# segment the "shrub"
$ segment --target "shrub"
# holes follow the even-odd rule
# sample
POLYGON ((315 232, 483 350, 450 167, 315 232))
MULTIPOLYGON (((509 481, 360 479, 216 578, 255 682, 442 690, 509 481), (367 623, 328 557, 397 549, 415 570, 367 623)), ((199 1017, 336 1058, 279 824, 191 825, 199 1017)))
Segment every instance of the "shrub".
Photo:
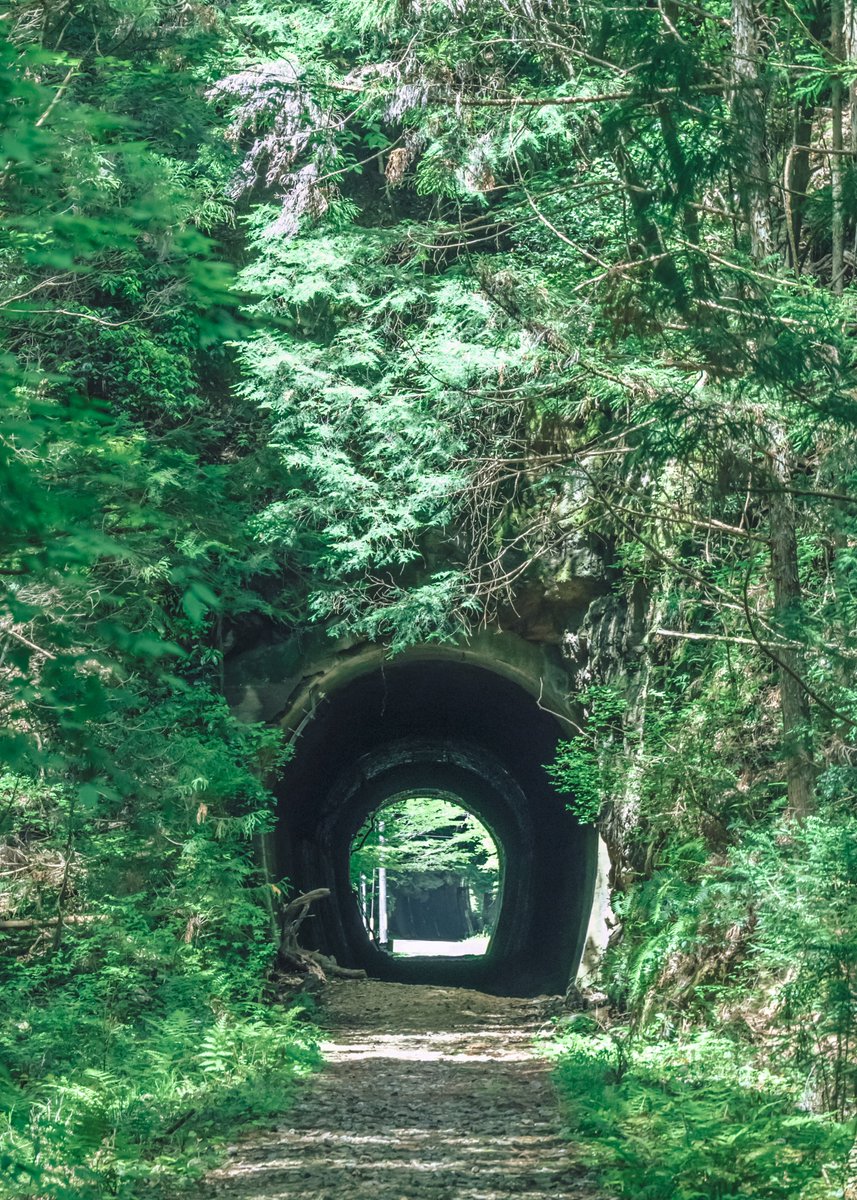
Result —
POLYGON ((755 1068, 739 1043, 711 1034, 700 1034, 668 1043, 632 1042, 625 1036, 566 1034, 557 1045, 556 1077, 564 1102, 570 1136, 578 1143, 583 1159, 609 1194, 641 1200, 828 1200, 842 1196, 845 1162, 854 1132, 834 1120, 798 1110, 793 1082, 755 1068))

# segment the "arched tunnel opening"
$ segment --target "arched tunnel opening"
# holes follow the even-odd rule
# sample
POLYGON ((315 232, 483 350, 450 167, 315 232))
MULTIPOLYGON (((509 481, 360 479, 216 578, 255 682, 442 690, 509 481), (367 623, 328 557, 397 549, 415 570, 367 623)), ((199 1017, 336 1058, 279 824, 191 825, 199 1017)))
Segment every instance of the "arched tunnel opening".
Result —
POLYGON ((363 968, 373 977, 391 981, 466 986, 515 996, 562 991, 574 974, 582 952, 595 884, 597 845, 595 830, 579 826, 550 784, 543 766, 553 758, 563 725, 526 688, 490 670, 462 662, 429 659, 388 664, 354 678, 321 698, 303 728, 279 784, 277 867, 297 892, 328 886, 332 894, 306 923, 305 943, 335 957, 342 966, 363 968), (482 957, 395 957, 379 947, 367 931, 350 871, 350 851, 356 835, 370 814, 405 795, 448 795, 481 821, 503 849, 503 887, 490 946, 482 957))
POLYGON ((487 953, 502 900, 502 878, 506 852, 485 824, 463 805, 458 795, 424 791, 394 796, 369 815, 356 834, 350 849, 350 882, 358 897, 363 924, 372 942, 394 955, 463 957, 487 953))

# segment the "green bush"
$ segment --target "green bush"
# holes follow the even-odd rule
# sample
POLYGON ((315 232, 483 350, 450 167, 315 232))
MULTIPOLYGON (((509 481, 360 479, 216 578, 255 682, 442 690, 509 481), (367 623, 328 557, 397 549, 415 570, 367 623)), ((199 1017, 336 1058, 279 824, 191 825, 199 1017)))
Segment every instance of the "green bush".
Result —
MULTIPOLYGON (((85 983, 72 978, 64 988, 56 981, 24 1018, 20 1015, 0 1034, 0 1198, 20 1200, 37 1195, 42 1200, 98 1200, 105 1196, 132 1197, 162 1182, 171 1194, 214 1162, 218 1151, 236 1130, 285 1110, 291 1102, 297 1082, 320 1062, 315 1031, 300 1006, 287 1010, 211 993, 212 980, 195 966, 177 963, 175 979, 164 976, 142 993, 143 973, 122 969, 124 1004, 112 1004, 103 987, 104 970, 85 983), (134 1013, 148 993, 148 1016, 134 1013), (182 991, 188 1007, 170 1007, 182 991)), ((26 1011, 12 1002, 6 1011, 26 1011)))
POLYGON ((585 711, 584 725, 580 735, 558 742, 555 758, 545 768, 553 788, 566 799, 567 808, 581 825, 594 823, 599 817, 604 801, 618 781, 615 768, 607 751, 613 744, 625 706, 625 699, 614 687, 592 685, 577 697, 585 711))
POLYGON ((606 1193, 641 1200, 825 1200, 843 1196, 845 1162, 854 1131, 831 1119, 799 1111, 791 1081, 755 1069, 738 1043, 707 1033, 664 1044, 631 1042, 623 1036, 588 1036, 569 1032, 558 1043, 556 1076, 564 1101, 570 1136, 606 1193))

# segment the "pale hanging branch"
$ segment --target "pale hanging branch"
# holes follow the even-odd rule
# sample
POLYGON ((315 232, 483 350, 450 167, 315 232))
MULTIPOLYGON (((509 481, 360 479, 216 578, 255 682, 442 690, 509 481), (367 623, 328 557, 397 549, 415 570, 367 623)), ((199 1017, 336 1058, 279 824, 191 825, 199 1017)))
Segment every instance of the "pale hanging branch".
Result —
POLYGON ((43 126, 54 110, 70 84, 78 68, 79 64, 75 63, 69 69, 67 73, 47 107, 35 123, 35 128, 39 128, 43 126))
POLYGON ((9 309, 10 312, 25 315, 42 315, 51 316, 60 315, 88 321, 109 328, 120 328, 133 323, 136 320, 147 319, 142 316, 126 320, 112 321, 92 314, 61 308, 53 309, 9 309))
POLYGON ((3 633, 36 652, 51 660, 55 660, 57 656, 51 652, 44 648, 39 646, 7 625, 2 625, 0 628, 0 633, 3 633))
MULTIPOLYGON (((652 635, 657 636, 693 641, 702 641, 745 645, 757 647, 759 643, 751 637, 734 636, 700 632, 688 632, 659 628, 652 631, 652 635)), ((785 648, 799 648, 799 643, 784 642, 771 644, 776 647, 785 648)))
POLYGON ((72 276, 68 275, 56 276, 41 281, 25 291, 0 300, 0 308, 5 308, 9 305, 26 299, 37 291, 54 286, 65 286, 72 281, 72 276))
MULTIPOLYGON (((487 107, 514 108, 520 106, 538 107, 551 106, 577 106, 587 104, 617 102, 635 98, 644 103, 652 103, 658 99, 683 95, 683 90, 676 87, 656 88, 644 96, 637 92, 629 90, 625 91, 587 95, 556 97, 519 97, 449 98, 449 102, 455 101, 465 107, 487 107)), ((726 85, 721 83, 698 86, 695 91, 702 94, 719 95, 724 93, 726 85)), ((740 90, 760 90, 762 85, 751 80, 740 90)))
POLYGON ((669 257, 669 252, 662 252, 650 255, 645 258, 616 264, 596 275, 583 281, 572 288, 570 294, 574 294, 619 274, 625 274, 632 270, 637 270, 648 265, 653 265, 669 257))

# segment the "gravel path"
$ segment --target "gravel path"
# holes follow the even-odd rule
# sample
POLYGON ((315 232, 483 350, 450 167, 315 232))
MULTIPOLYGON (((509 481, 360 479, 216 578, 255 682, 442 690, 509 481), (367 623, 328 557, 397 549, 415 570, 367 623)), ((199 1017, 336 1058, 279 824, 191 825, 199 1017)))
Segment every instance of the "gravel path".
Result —
POLYGON ((533 1051, 533 1037, 546 1018, 546 1002, 496 997, 465 990, 358 981, 330 984, 324 993, 325 1070, 311 1081, 280 1129, 252 1137, 233 1149, 231 1161, 208 1177, 202 1196, 240 1200, 496 1200, 512 1196, 520 1200, 584 1196, 588 1190, 568 1144, 561 1137, 556 1098, 549 1077, 549 1065, 533 1051))

